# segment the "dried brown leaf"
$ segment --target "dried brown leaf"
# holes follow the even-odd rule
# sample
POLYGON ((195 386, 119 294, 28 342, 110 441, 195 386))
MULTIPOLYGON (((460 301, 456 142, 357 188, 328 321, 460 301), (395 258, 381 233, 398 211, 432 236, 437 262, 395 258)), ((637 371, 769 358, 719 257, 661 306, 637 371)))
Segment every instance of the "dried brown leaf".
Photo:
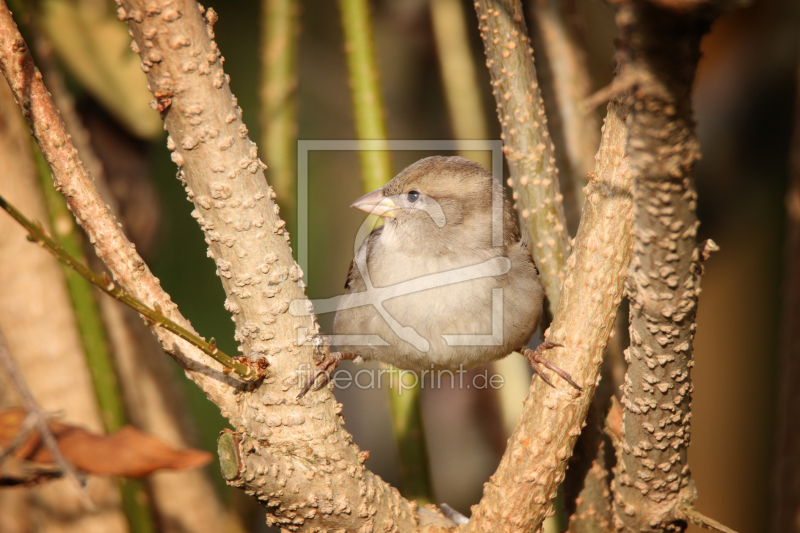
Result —
MULTIPOLYGON (((132 477, 144 477, 157 470, 164 469, 183 469, 203 466, 211 460, 212 455, 205 451, 190 448, 181 450, 174 448, 157 437, 145 433, 131 426, 125 426, 111 435, 99 435, 76 426, 50 421, 50 427, 64 456, 79 470, 89 473, 118 475, 132 477)), ((12 452, 15 457, 39 463, 52 463, 53 459, 37 432, 31 432, 30 436, 12 452)), ((25 410, 17 409, 0 410, 0 447, 5 448, 13 439, 26 416, 25 410)))

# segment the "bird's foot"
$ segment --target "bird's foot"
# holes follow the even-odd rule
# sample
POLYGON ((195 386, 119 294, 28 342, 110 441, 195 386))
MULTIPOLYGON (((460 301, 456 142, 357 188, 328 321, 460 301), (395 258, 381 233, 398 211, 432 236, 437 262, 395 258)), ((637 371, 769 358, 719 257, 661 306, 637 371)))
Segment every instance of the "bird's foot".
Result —
POLYGON ((543 357, 543 353, 547 350, 554 347, 563 347, 563 345, 547 341, 543 341, 535 350, 527 349, 523 349, 522 354, 530 364, 534 372, 546 383, 552 387, 556 387, 551 382, 544 373, 542 367, 548 368, 553 371, 577 390, 583 390, 571 377, 568 373, 561 369, 551 362, 543 357))
POLYGON ((331 376, 333 372, 339 365, 345 359, 351 360, 355 359, 358 355, 348 353, 336 352, 329 352, 322 360, 316 364, 316 369, 307 380, 303 388, 295 399, 300 399, 308 392, 313 389, 315 391, 319 390, 330 382, 331 376), (320 376, 323 378, 318 386, 314 386, 320 376))

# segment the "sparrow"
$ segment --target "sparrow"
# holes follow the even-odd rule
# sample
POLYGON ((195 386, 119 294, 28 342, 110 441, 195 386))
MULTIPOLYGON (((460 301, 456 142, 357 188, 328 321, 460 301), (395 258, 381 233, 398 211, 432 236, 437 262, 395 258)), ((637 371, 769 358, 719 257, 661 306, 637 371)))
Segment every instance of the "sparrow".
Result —
POLYGON ((538 327, 543 308, 544 291, 527 242, 521 237, 512 208, 500 183, 478 163, 459 157, 433 156, 411 164, 383 187, 356 200, 351 206, 382 218, 384 223, 372 231, 359 248, 349 269, 344 294, 335 313, 333 338, 323 337, 321 349, 324 357, 307 381, 298 398, 325 385, 341 360, 376 360, 406 370, 465 370, 503 358, 515 350, 523 354, 539 377, 552 386, 542 367, 549 368, 577 389, 581 389, 568 374, 541 356, 545 350, 560 345, 546 341, 534 350, 525 348, 538 327), (319 377, 322 383, 313 387, 319 377))

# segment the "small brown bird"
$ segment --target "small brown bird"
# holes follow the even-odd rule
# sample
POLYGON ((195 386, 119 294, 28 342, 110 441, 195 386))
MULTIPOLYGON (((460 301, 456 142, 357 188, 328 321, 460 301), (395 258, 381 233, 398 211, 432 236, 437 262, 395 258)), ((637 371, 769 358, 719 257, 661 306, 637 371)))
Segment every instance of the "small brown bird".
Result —
POLYGON ((322 377, 319 389, 330 379, 330 374, 343 359, 378 360, 405 370, 466 370, 504 357, 515 350, 522 352, 540 378, 552 386, 541 367, 550 368, 577 389, 581 389, 569 375, 542 357, 544 350, 559 345, 545 341, 535 351, 524 348, 536 330, 541 317, 544 292, 526 242, 521 237, 514 215, 501 185, 481 165, 461 157, 436 157, 425 158, 406 168, 383 187, 358 199, 350 206, 384 218, 385 222, 365 239, 351 265, 345 287, 348 292, 339 302, 334 322, 333 343, 338 350, 329 353, 306 383, 300 398, 322 377))

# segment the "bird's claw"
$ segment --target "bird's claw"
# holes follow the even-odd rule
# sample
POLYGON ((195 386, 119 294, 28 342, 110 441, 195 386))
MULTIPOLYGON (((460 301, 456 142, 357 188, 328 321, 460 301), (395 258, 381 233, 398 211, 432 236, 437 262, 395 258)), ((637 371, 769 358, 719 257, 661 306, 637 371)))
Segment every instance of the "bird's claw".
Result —
POLYGON ((571 377, 568 373, 561 369, 551 362, 543 357, 544 351, 555 347, 563 347, 563 345, 544 340, 535 350, 525 349, 522 352, 523 356, 527 359, 533 370, 544 382, 552 387, 555 387, 543 372, 542 366, 553 371, 577 390, 583 390, 571 377))
POLYGON ((317 364, 317 368, 313 374, 308 378, 303 388, 295 399, 301 399, 305 394, 311 390, 318 391, 330 382, 332 373, 344 359, 354 359, 355 355, 346 353, 336 352, 329 352, 322 361, 317 364), (319 377, 324 377, 319 385, 314 386, 319 377))
POLYGON ((318 364, 316 369, 307 380, 303 388, 297 396, 296 399, 300 399, 313 388, 314 391, 320 390, 323 387, 330 381, 331 375, 342 359, 335 357, 338 353, 332 353, 327 356, 318 364), (318 386, 314 386, 317 380, 321 376, 324 378, 318 386))

